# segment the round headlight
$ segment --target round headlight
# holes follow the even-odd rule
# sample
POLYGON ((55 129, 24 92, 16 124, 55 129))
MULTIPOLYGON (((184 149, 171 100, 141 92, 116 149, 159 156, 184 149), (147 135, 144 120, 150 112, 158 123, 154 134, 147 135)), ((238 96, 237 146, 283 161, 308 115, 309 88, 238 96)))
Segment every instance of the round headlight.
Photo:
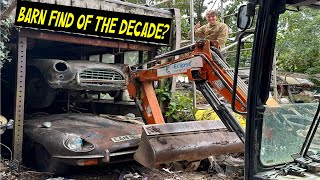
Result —
POLYGON ((7 127, 8 122, 6 118, 4 116, 0 115, 0 135, 4 133, 7 127))
POLYGON ((86 141, 80 137, 78 136, 68 136, 64 141, 64 146, 69 150, 75 152, 88 152, 93 150, 94 149, 94 145, 86 141))
POLYGON ((8 121, 4 116, 0 115, 0 125, 1 127, 7 125, 8 121))
POLYGON ((68 66, 66 62, 62 61, 59 62, 58 61, 55 65, 54 63, 54 70, 57 72, 63 72, 67 70, 68 68, 68 66))

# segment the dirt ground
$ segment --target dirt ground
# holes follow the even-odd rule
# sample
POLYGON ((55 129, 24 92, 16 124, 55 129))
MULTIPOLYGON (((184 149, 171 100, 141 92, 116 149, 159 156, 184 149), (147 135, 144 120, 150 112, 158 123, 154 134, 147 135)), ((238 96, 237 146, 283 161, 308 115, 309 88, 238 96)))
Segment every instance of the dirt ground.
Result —
MULTIPOLYGON (((231 157, 233 165, 230 165, 230 159, 226 166, 225 160, 217 159, 213 164, 208 161, 202 161, 196 170, 194 170, 196 166, 193 167, 193 163, 186 165, 186 163, 171 163, 166 165, 162 168, 156 169, 150 169, 142 166, 135 162, 126 162, 107 165, 109 166, 77 167, 72 167, 68 173, 62 176, 58 176, 48 173, 38 172, 34 170, 28 169, 22 166, 18 169, 14 162, 2 161, 1 165, 7 169, 0 169, 0 179, 5 180, 40 180, 44 179, 53 180, 68 180, 72 179, 77 180, 194 180, 237 179, 243 179, 243 163, 242 158, 233 158, 231 157)), ((225 156, 225 159, 231 158, 225 156)))

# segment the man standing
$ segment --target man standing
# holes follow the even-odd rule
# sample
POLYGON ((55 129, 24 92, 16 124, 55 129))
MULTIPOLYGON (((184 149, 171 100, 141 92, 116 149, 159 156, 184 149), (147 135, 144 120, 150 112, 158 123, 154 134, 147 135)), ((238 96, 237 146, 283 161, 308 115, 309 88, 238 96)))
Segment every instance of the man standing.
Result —
POLYGON ((213 10, 210 10, 206 12, 206 19, 208 22, 209 23, 200 27, 200 22, 198 22, 195 26, 194 30, 195 34, 195 38, 207 39, 210 40, 210 41, 212 45, 220 50, 224 47, 228 37, 228 27, 226 24, 217 21, 217 12, 213 10))

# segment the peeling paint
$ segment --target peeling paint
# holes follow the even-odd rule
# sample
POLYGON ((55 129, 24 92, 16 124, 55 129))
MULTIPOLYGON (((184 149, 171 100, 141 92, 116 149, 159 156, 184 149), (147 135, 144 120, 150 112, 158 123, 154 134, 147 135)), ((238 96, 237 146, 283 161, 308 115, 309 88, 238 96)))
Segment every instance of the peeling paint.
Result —
POLYGON ((146 111, 148 117, 151 117, 152 115, 151 107, 149 106, 147 106, 146 111))

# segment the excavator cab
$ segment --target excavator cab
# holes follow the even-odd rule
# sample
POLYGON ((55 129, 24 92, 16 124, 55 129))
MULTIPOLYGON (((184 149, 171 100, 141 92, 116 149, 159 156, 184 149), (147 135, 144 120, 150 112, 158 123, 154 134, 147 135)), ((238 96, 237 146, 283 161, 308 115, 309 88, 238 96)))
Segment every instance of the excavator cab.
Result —
MULTIPOLYGON (((239 8, 238 19, 238 28, 244 32, 239 35, 240 42, 243 34, 249 33, 248 31, 254 19, 255 23, 254 38, 251 61, 247 105, 245 140, 245 179, 319 179, 320 171, 319 125, 320 119, 320 106, 319 91, 308 102, 289 97, 295 92, 290 93, 290 88, 288 95, 289 99, 296 103, 288 103, 284 101, 276 107, 265 106, 269 96, 274 59, 277 43, 277 33, 281 36, 281 30, 290 26, 290 24, 283 25, 287 17, 292 18, 294 22, 304 23, 294 18, 299 16, 307 18, 310 23, 315 22, 311 27, 315 32, 309 31, 308 36, 317 40, 313 41, 315 44, 306 43, 304 39, 299 36, 293 37, 295 41, 290 43, 300 43, 296 46, 302 46, 308 49, 319 46, 319 31, 314 29, 319 29, 319 15, 320 1, 316 0, 307 1, 303 0, 282 0, 278 1, 270 0, 250 0, 247 4, 239 8), (314 14, 304 14, 311 10, 314 14), (278 23, 282 20, 282 24, 278 23)), ((298 25, 293 31, 301 32, 298 25)), ((286 37, 289 43, 290 38, 286 37)), ((285 50, 289 52, 290 48, 285 50)))

